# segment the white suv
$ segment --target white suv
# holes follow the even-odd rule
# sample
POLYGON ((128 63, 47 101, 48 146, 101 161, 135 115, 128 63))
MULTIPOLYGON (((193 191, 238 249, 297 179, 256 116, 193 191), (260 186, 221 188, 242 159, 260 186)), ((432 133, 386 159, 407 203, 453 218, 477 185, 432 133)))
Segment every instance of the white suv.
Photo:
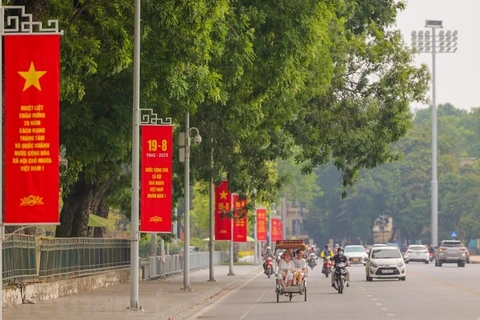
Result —
POLYGON ((365 267, 367 281, 372 281, 373 278, 397 278, 404 281, 406 280, 406 266, 400 250, 394 247, 375 247, 370 250, 365 267))

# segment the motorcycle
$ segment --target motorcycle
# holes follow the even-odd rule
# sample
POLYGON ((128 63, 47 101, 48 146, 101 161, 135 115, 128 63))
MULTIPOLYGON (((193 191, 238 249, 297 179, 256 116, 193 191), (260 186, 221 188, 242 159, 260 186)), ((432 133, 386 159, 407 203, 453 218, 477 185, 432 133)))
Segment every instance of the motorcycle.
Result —
POLYGON ((269 279, 274 272, 273 269, 273 261, 272 257, 267 257, 265 263, 265 268, 264 272, 268 277, 269 279))
POLYGON ((308 263, 309 266, 312 270, 316 265, 316 255, 314 253, 310 253, 308 263))
POLYGON ((429 256, 429 260, 430 262, 434 261, 435 258, 434 253, 430 253, 429 256))
POLYGON ((343 294, 343 291, 347 285, 347 275, 346 264, 344 263, 339 263, 336 265, 335 272, 335 281, 334 279, 335 288, 338 292, 339 294, 343 294))
POLYGON ((329 256, 328 256, 324 258, 324 262, 322 270, 322 273, 328 278, 331 272, 331 260, 329 256))

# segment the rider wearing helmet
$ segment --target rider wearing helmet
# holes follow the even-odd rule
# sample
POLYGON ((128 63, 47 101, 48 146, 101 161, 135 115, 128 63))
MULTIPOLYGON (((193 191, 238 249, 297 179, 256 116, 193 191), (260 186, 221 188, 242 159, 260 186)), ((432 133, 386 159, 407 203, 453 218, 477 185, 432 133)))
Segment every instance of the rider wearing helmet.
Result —
POLYGON ((266 273, 266 261, 268 257, 272 257, 270 258, 274 259, 274 255, 271 249, 272 248, 268 246, 267 248, 266 246, 266 250, 264 254, 264 258, 265 262, 263 264, 264 270, 266 273))
POLYGON ((333 258, 334 256, 334 254, 332 250, 330 250, 329 245, 328 243, 325 247, 325 249, 321 251, 320 256, 320 258, 326 259, 324 258, 328 257, 333 258))
MULTIPOLYGON (((342 247, 338 247, 338 252, 333 258, 334 269, 336 268, 337 264, 341 263, 345 263, 348 267, 348 259, 344 254, 344 250, 342 247)), ((335 287, 335 280, 336 272, 332 272, 331 281, 331 286, 334 287, 335 287)), ((348 270, 346 270, 347 272, 346 276, 347 278, 347 287, 349 287, 350 277, 348 270)))

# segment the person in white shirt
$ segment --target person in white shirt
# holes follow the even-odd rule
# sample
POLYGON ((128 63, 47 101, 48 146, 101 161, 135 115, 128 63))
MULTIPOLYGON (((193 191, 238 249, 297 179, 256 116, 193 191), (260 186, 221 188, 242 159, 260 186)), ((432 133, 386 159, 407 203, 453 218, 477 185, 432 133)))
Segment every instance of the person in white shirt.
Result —
POLYGON ((293 274, 295 271, 295 267, 294 263, 291 259, 291 254, 288 250, 284 252, 284 258, 280 260, 279 265, 279 273, 278 278, 283 289, 284 286, 285 288, 285 280, 287 284, 287 286, 291 286, 293 282, 293 274))
POLYGON ((295 271, 293 279, 293 285, 302 285, 304 279, 304 275, 307 273, 308 269, 307 264, 305 259, 303 259, 303 251, 299 248, 296 252, 296 256, 293 260, 296 271, 295 271))

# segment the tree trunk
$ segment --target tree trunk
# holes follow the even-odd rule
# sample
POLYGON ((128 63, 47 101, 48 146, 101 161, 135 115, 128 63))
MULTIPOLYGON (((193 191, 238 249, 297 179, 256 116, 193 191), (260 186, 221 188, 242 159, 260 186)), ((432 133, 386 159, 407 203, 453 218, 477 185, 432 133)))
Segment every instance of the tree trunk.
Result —
POLYGON ((56 237, 73 237, 83 236, 87 236, 88 215, 92 196, 93 185, 85 183, 83 176, 81 175, 79 179, 72 188, 72 190, 64 199, 64 204, 61 212, 60 221, 61 224, 56 228, 56 237), (77 223, 74 222, 81 217, 81 212, 86 213, 85 229, 83 233, 79 232, 83 228, 77 223))
MULTIPOLYGON (((108 218, 109 210, 108 206, 102 201, 102 202, 95 213, 95 214, 104 218, 108 218)), ((94 230, 94 238, 104 238, 105 229, 104 227, 100 228, 101 227, 96 227, 94 230)))

